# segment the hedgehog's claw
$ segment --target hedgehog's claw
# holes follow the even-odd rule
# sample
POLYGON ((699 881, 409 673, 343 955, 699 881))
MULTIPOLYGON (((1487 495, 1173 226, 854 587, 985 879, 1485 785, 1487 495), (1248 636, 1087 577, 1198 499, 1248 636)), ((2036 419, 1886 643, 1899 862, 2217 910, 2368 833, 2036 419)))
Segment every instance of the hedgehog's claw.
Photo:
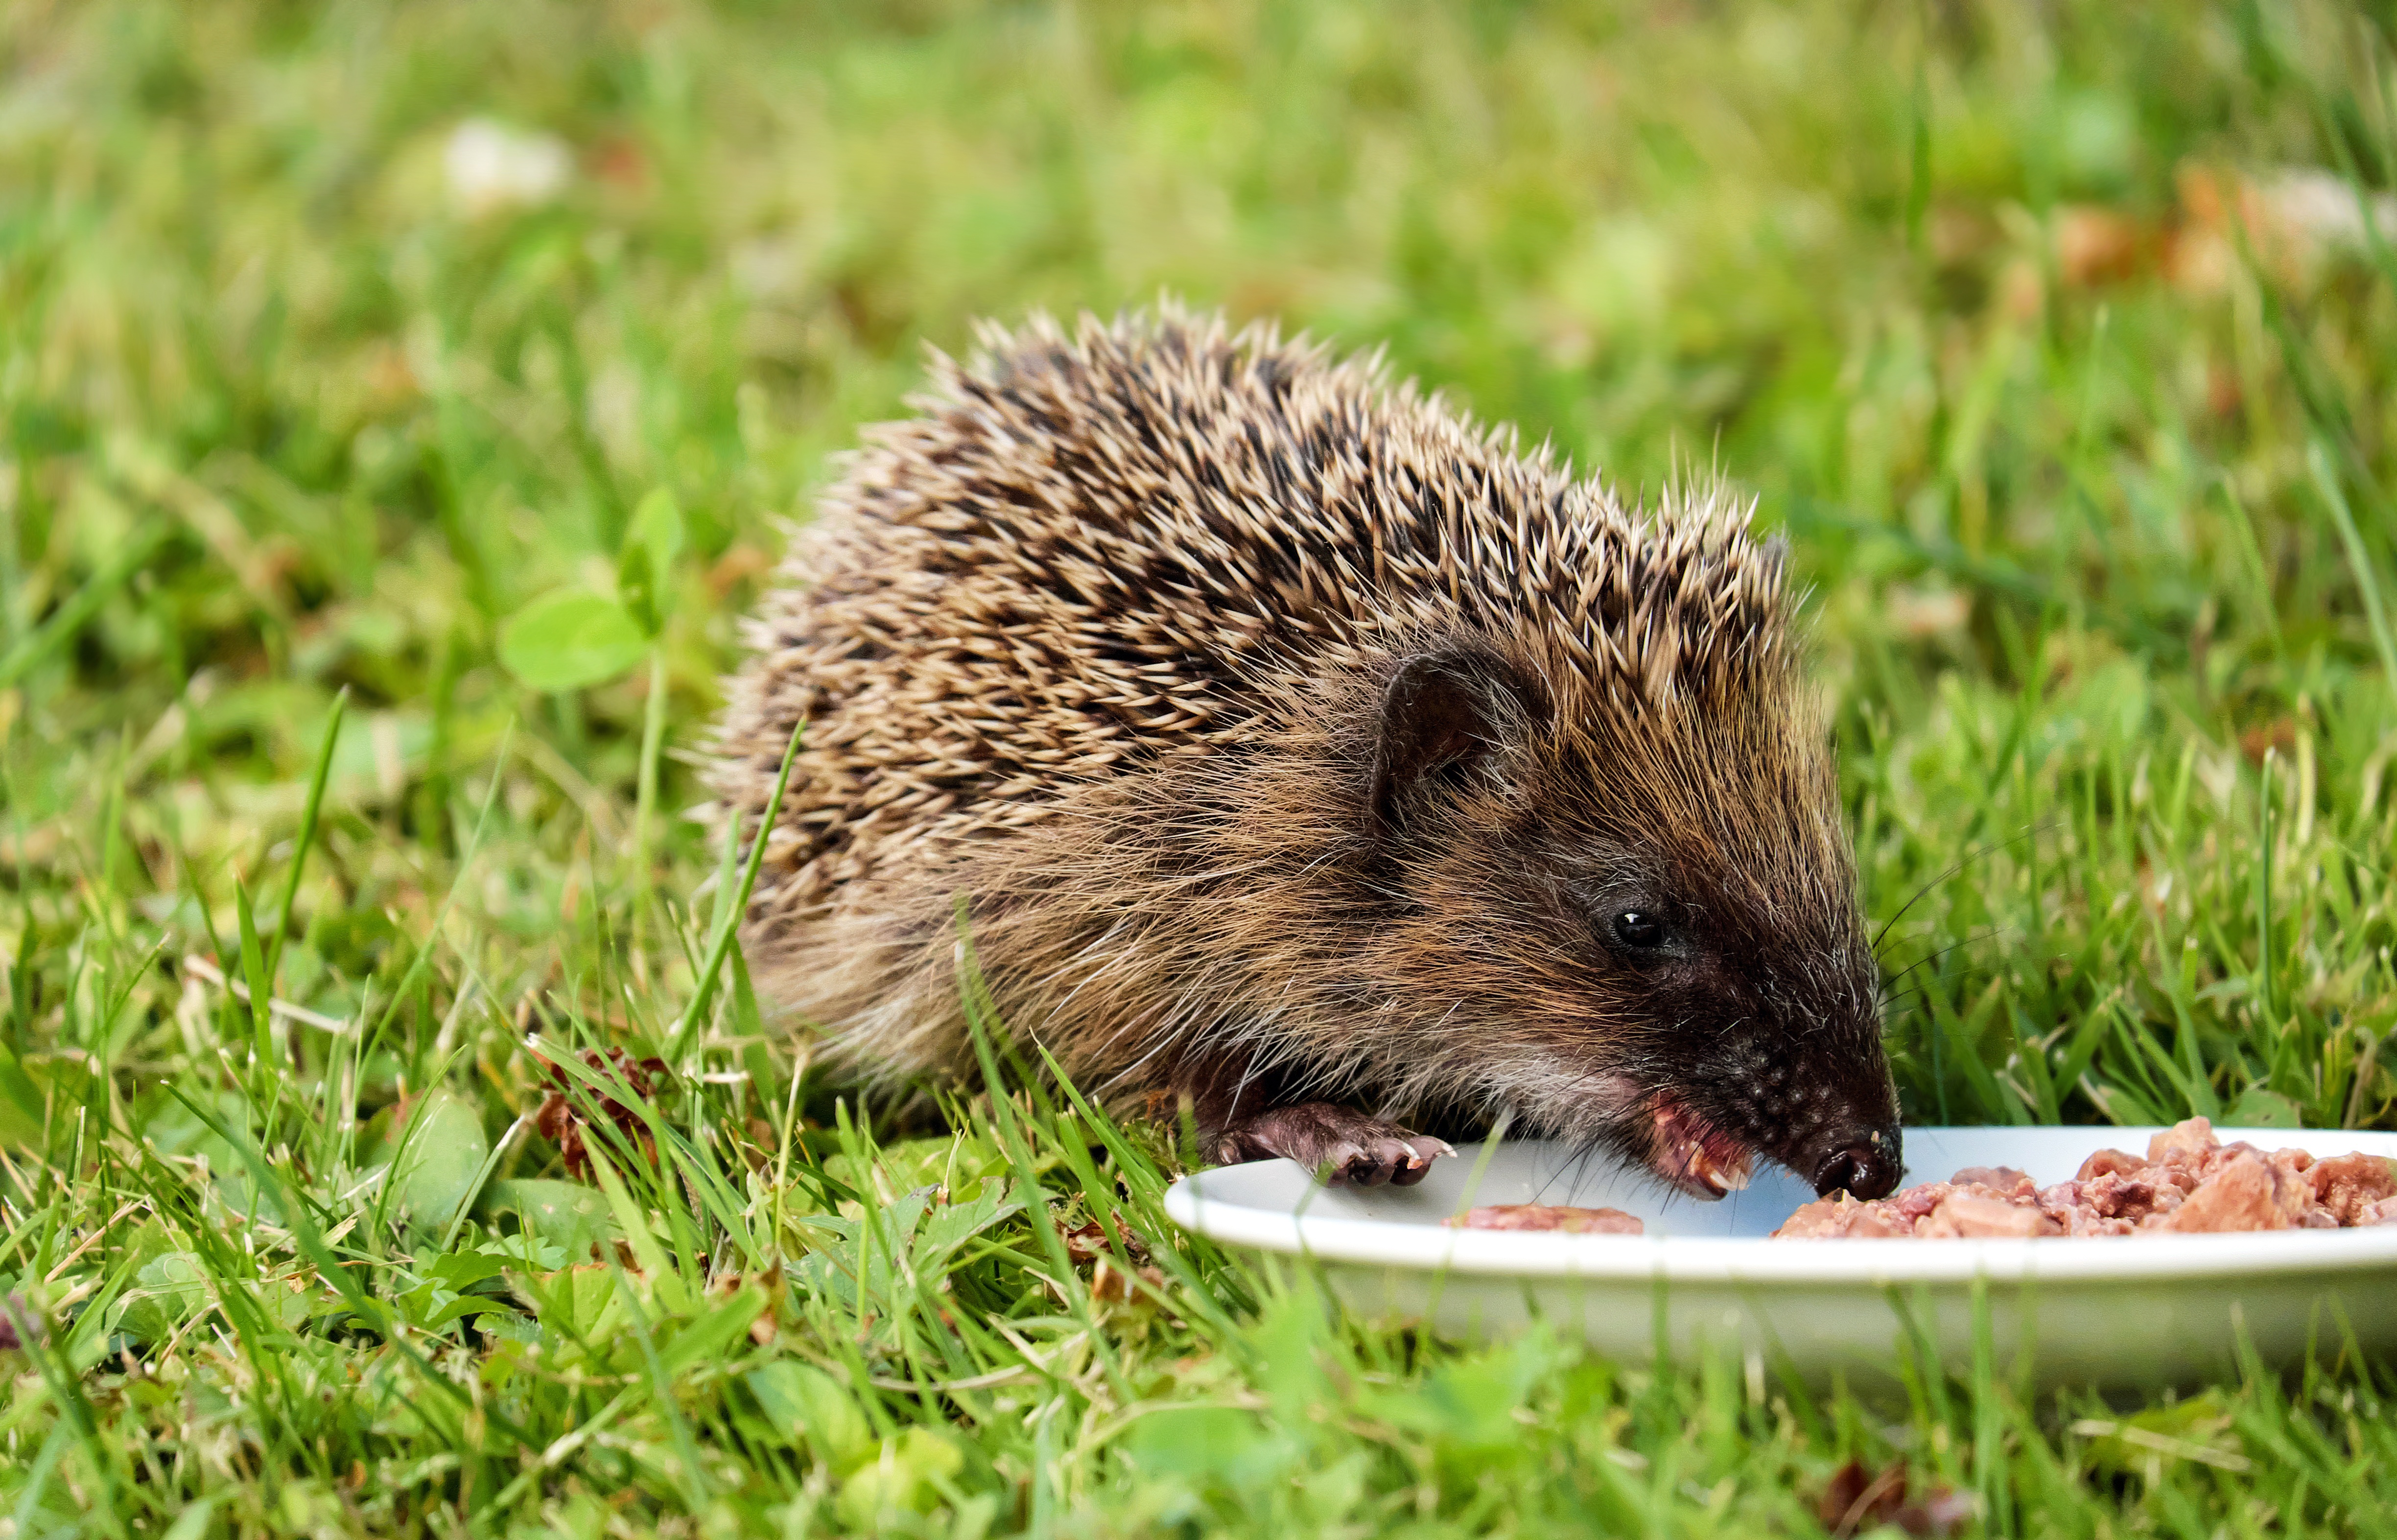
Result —
POLYGON ((1374 1138, 1350 1155, 1346 1162, 1326 1161, 1331 1167, 1331 1185, 1410 1186, 1421 1181, 1428 1172, 1433 1158, 1454 1152, 1446 1143, 1427 1135, 1374 1138))
POLYGON ((1412 1185, 1423 1179, 1436 1158, 1455 1153, 1443 1140, 1419 1134, 1333 1104, 1308 1103, 1269 1109, 1223 1132, 1214 1142, 1216 1158, 1225 1163, 1274 1158, 1286 1158, 1314 1172, 1330 1185, 1412 1185))

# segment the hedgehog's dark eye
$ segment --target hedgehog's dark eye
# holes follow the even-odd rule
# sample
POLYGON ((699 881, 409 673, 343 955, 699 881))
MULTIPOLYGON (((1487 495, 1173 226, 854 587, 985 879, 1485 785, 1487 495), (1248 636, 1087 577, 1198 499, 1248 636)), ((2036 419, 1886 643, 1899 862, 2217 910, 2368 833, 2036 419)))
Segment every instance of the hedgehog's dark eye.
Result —
POLYGON ((1667 937, 1663 921, 1652 912, 1641 910, 1627 910, 1616 915, 1613 921, 1613 931, 1617 941, 1628 947, 1646 949, 1661 945, 1667 937))

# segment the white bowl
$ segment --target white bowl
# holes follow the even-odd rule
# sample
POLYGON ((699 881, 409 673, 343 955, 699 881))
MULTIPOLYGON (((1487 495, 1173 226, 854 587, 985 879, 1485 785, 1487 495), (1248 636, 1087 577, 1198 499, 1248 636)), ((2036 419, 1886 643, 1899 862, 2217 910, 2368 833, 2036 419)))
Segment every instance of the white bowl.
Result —
MULTIPOLYGON (((1748 1359, 1751 1380, 1769 1363, 1820 1384, 1837 1372, 1860 1386, 1895 1374, 1908 1344, 1961 1374, 1973 1363, 1980 1292, 1999 1373, 2026 1373, 2038 1384, 2185 1384, 2234 1371, 2242 1334, 2267 1365, 2337 1356, 2348 1337, 2376 1354, 2397 1349, 2397 1226, 2247 1234, 2063 1239, 1769 1240, 1764 1238, 1814 1193, 1778 1167, 1718 1203, 1695 1202, 1643 1173, 1546 1142, 1464 1147, 1412 1188, 1322 1188, 1299 1165, 1278 1159, 1212 1169, 1181 1180, 1166 1197, 1175 1222, 1221 1243, 1312 1257, 1349 1307, 1371 1318, 1427 1321, 1445 1333, 1480 1338, 1546 1318, 1623 1361, 1730 1350, 1748 1359), (1617 1207, 1646 1222, 1640 1237, 1463 1230, 1442 1222, 1474 1204, 1525 1202, 1617 1207)), ((2070 1177, 2087 1154, 2109 1146, 2142 1152, 2154 1128, 1911 1128, 1905 1136, 1910 1180, 1935 1180, 1967 1166, 2014 1166, 2043 1185, 2070 1177)), ((2218 1137, 2331 1156, 2355 1150, 2397 1158, 2397 1133, 2223 1128, 2218 1137)))

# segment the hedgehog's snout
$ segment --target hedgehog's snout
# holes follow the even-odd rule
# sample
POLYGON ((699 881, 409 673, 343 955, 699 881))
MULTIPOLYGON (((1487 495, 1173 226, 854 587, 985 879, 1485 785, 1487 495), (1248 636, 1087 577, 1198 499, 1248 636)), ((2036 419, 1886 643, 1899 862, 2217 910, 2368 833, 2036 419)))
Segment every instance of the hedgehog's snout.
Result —
POLYGON ((1809 1089, 1804 1095, 1792 1098, 1794 1115, 1781 1121, 1774 1157, 1824 1196, 1842 1189, 1858 1199, 1881 1198, 1895 1190, 1903 1171, 1903 1139, 1899 1113, 1886 1062, 1875 1041, 1867 1054, 1808 1064, 1799 1074, 1809 1089))
POLYGON ((1846 1033, 1828 1034, 1768 1017, 1760 1021, 1744 1042, 1719 1048, 1711 1095, 1720 1119, 1737 1128, 1761 1149, 1827 1196, 1842 1189, 1862 1199, 1894 1192, 1904 1169, 1899 1109, 1875 1023, 1856 1021, 1846 1033))
POLYGON ((1811 1179, 1819 1196, 1827 1197, 1841 1189, 1860 1199, 1881 1199, 1895 1191, 1903 1171, 1901 1134, 1895 1125, 1887 1130, 1869 1130, 1864 1139, 1830 1151, 1815 1164, 1811 1179))

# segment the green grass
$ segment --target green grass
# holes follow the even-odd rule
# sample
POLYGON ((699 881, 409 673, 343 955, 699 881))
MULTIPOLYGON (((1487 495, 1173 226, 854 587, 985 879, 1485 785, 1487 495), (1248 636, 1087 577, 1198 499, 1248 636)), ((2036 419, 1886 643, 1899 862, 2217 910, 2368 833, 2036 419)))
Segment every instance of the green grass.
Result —
POLYGON ((0 1291, 27 1346, 0 1355, 0 1515, 13 1533, 1817 1533, 1816 1493, 1851 1456, 1974 1493, 1990 1533, 2388 1533, 2397 1495, 2387 1366, 2334 1361, 2132 1409, 2150 1440, 2106 1434, 2087 1395, 2033 1397, 1987 1374, 1888 1408, 1749 1383, 1734 1365, 1633 1373, 1544 1334, 1471 1350, 1340 1318, 1311 1284, 1178 1239, 1156 1207, 1171 1152, 1035 1090, 949 1094, 945 1127, 869 1118, 762 1020, 735 952, 710 970, 743 856, 676 813, 761 566, 860 422, 898 412, 927 342, 962 347, 973 317, 1186 297, 1387 350, 1396 366, 1632 485, 1713 462, 1755 490, 1812 584, 1869 910, 1890 929, 1893 1048, 1914 1118, 2396 1125, 2397 221, 2293 252, 2282 227, 2208 234, 2198 167, 2265 182, 2296 167, 2377 197, 2397 179, 2390 19, 2326 5, 1541 6, 1409 4, 727 7, 24 4, 0 12, 0 932, 8 981, 0 1090, 0 1291), (451 131, 477 115, 559 137, 572 172, 554 200, 470 212, 444 180, 451 131), (500 663, 506 623, 555 592, 623 586, 637 610, 538 693, 500 663), (572 1048, 666 1053, 684 1071, 612 1118, 572 1048), (569 1080, 593 1162, 571 1172, 535 1115, 569 1080), (1105 1210, 1148 1249, 1097 1262, 1062 1236, 1105 1210))

